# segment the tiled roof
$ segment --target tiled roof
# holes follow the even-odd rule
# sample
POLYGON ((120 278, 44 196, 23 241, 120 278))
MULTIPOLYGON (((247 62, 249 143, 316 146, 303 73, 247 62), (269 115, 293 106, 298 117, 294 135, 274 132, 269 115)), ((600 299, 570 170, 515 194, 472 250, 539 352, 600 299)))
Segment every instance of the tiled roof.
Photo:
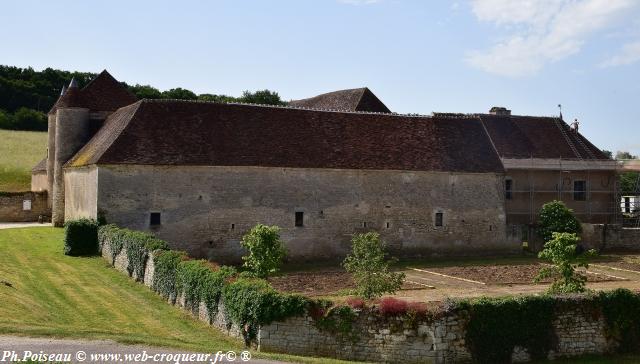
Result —
POLYGON ((75 87, 71 87, 59 98, 50 111, 50 113, 54 112, 58 107, 80 107, 87 108, 93 111, 114 111, 121 107, 134 103, 137 99, 126 87, 115 79, 105 70, 104 70, 81 90, 75 87))
POLYGON ((343 111, 360 111, 373 112, 390 113, 390 111, 367 87, 362 88, 351 89, 336 91, 319 95, 314 97, 300 100, 293 100, 289 102, 290 106, 317 109, 343 111))
POLYGON ((46 172, 47 166, 47 158, 45 157, 32 168, 32 172, 46 172))
POLYGON ((67 165, 74 166, 97 164, 248 166, 351 169, 366 169, 496 173, 502 172, 503 168, 479 119, 450 119, 434 117, 417 117, 383 114, 310 110, 286 107, 163 100, 143 100, 114 112, 94 137, 67 165))
POLYGON ((478 114, 483 122, 500 156, 510 158, 555 158, 578 159, 609 159, 601 151, 580 134, 570 130, 569 126, 562 120, 552 117, 515 116, 478 114))

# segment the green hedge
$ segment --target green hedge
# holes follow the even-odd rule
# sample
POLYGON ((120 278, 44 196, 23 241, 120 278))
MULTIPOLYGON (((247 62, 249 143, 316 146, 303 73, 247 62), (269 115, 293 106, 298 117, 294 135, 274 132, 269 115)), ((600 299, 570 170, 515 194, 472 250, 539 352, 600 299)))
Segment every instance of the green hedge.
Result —
POLYGON ((267 324, 277 320, 282 320, 288 317, 302 315, 311 301, 304 296, 292 294, 283 294, 275 290, 265 280, 241 278, 225 286, 222 295, 226 317, 232 322, 247 329, 243 333, 246 341, 250 341, 255 337, 258 326, 267 324))
POLYGON ((151 234, 143 232, 120 228, 112 224, 108 225, 100 226, 98 234, 101 245, 108 241, 110 245, 110 251, 112 258, 112 265, 117 255, 125 248, 128 259, 128 265, 127 270, 130 275, 135 274, 139 280, 143 279, 145 266, 150 252, 157 250, 168 250, 169 248, 166 242, 157 238, 151 234))
POLYGON ((176 295, 180 293, 184 294, 186 306, 194 312, 198 307, 200 302, 204 302, 211 321, 217 313, 218 305, 226 279, 231 277, 236 274, 235 268, 223 266, 218 269, 214 269, 208 261, 202 260, 190 260, 179 262, 176 270, 176 284, 175 282, 176 295))
POLYGON ((169 251, 162 251, 154 256, 154 261, 155 267, 152 288, 162 296, 174 303, 177 297, 176 285, 177 275, 177 269, 180 262, 187 259, 185 252, 169 251))
POLYGON ((64 247, 64 254, 72 256, 86 256, 98 254, 98 225, 95 220, 87 219, 79 219, 66 222, 65 224, 64 247))
POLYGON ((599 292, 598 297, 607 325, 607 334, 619 343, 619 352, 636 352, 640 351, 640 294, 624 289, 616 289, 616 290, 605 292, 599 292))
POLYGON ((551 296, 521 296, 519 297, 493 298, 484 298, 460 301, 457 308, 465 311, 469 315, 466 330, 466 344, 471 353, 474 362, 483 363, 509 363, 515 346, 526 348, 533 359, 544 359, 553 347, 556 341, 553 325, 554 313, 556 299, 551 296))

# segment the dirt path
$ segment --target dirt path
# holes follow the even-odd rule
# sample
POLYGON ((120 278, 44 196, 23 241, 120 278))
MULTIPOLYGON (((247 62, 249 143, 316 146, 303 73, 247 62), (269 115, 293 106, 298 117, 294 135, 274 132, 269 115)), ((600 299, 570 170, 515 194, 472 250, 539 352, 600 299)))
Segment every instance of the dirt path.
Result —
MULTIPOLYGON (((197 353, 185 351, 138 345, 127 345, 108 340, 90 340, 92 341, 69 339, 34 338, 11 336, 0 336, 0 362, 15 362, 28 360, 29 353, 36 355, 41 353, 49 355, 62 354, 68 354, 72 363, 121 363, 125 362, 170 363, 176 363, 175 355, 179 354, 192 355, 196 359, 197 353), (125 355, 139 355, 141 360, 137 360, 133 357, 125 357, 125 355), (147 360, 142 360, 145 354, 148 356, 147 360), (163 360, 155 360, 162 359, 163 353, 167 359, 163 360), (172 360, 167 360, 173 354, 172 360)), ((214 361, 217 353, 201 354, 209 355, 208 359, 199 361, 187 359, 183 357, 178 360, 182 363, 225 363, 230 362, 264 364, 279 364, 284 362, 248 358, 241 352, 222 352, 218 354, 218 360, 214 361)), ((62 362, 67 359, 53 357, 51 361, 62 362)), ((34 357, 30 358, 35 361, 43 362, 48 361, 34 357)))
POLYGON ((46 223, 28 222, 24 223, 4 222, 0 222, 0 229, 18 228, 35 227, 50 227, 53 225, 50 223, 46 223))

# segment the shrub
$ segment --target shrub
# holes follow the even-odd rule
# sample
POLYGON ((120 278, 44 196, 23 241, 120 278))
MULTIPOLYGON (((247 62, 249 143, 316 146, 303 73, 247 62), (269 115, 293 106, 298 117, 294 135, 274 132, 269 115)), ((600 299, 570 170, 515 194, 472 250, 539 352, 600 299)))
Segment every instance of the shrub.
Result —
POLYGON ((584 251, 580 251, 577 244, 580 239, 574 233, 560 233, 554 232, 551 240, 545 243, 544 248, 539 254, 539 258, 550 261, 553 265, 552 267, 543 267, 536 278, 536 282, 547 277, 553 277, 554 281, 549 290, 550 293, 572 293, 585 291, 586 276, 576 272, 576 268, 581 267, 588 268, 588 259, 596 255, 595 250, 584 251))
POLYGON ((225 286, 223 290, 223 296, 225 311, 225 315, 233 322, 244 328, 243 334, 246 342, 248 342, 254 338, 259 325, 267 324, 276 320, 281 320, 293 316, 303 314, 308 303, 308 299, 300 295, 284 294, 278 292, 269 285, 266 281, 259 279, 248 279, 242 278, 225 286))
POLYGON ((357 315, 352 308, 353 307, 343 305, 328 307, 321 302, 310 305, 313 307, 321 307, 321 311, 316 311, 316 315, 312 315, 316 327, 321 330, 328 331, 348 340, 355 343, 359 338, 358 333, 354 331, 353 324, 357 318, 357 315))
POLYGON ((215 269, 209 261, 201 260, 188 260, 179 262, 176 269, 176 280, 175 287, 177 293, 183 293, 185 297, 185 305, 193 311, 196 311, 201 301, 205 302, 206 307, 211 319, 216 315, 218 304, 223 288, 226 279, 235 274, 235 269, 231 267, 222 267, 215 269))
POLYGON ((98 254, 98 226, 96 220, 86 219, 79 219, 66 222, 65 225, 64 250, 64 255, 77 256, 86 256, 98 254))
POLYGON ((482 298, 470 301, 464 301, 458 302, 457 309, 467 310, 469 317, 466 326, 466 333, 465 342, 472 355, 473 361, 479 363, 510 363, 514 346, 520 346, 526 348, 533 359, 545 359, 549 351, 554 345, 556 340, 553 327, 554 311, 554 298, 550 296, 527 296, 523 297, 491 298, 482 298))
POLYGON ((285 246, 280 239, 279 232, 280 229, 276 226, 267 226, 259 224, 250 230, 247 234, 243 236, 241 245, 248 250, 248 255, 241 257, 244 261, 243 266, 249 269, 255 276, 263 278, 278 271, 286 254, 285 246))
POLYGON ((545 243, 553 238, 552 234, 555 232, 564 232, 577 234, 581 232, 581 227, 580 223, 573 214, 573 210, 566 207, 562 201, 552 201, 543 205, 540 211, 538 222, 538 227, 537 231, 545 243))
POLYGON ((161 251, 154 256, 154 260, 155 268, 152 286, 154 290, 160 294, 164 298, 169 300, 174 304, 177 296, 176 285, 176 273, 178 265, 181 261, 186 260, 186 256, 184 252, 172 251, 161 251))
POLYGON ((363 309, 365 306, 365 301, 360 298, 356 297, 350 297, 346 299, 345 303, 352 308, 357 309, 363 309))
POLYGON ((112 224, 100 226, 98 230, 99 239, 101 245, 108 241, 110 246, 110 251, 113 265, 117 255, 125 248, 128 259, 128 265, 127 270, 130 275, 135 275, 139 280, 143 279, 145 266, 149 253, 158 250, 168 250, 168 244, 164 241, 157 238, 151 234, 117 227, 118 226, 112 224))
POLYGON ((386 293, 395 293, 402 285, 404 278, 404 273, 389 272, 389 265, 396 260, 393 259, 385 260, 385 245, 380 239, 379 234, 375 232, 368 232, 368 233, 355 235, 352 240, 352 253, 344 260, 343 265, 348 272, 352 275, 357 287, 356 290, 357 294, 368 299, 381 296, 386 293))
POLYGON ((600 292, 598 296, 607 325, 607 334, 618 342, 620 352, 636 352, 640 346, 640 294, 632 292, 626 289, 616 289, 616 290, 605 292, 600 292))
POLYGON ((408 302, 391 297, 386 297, 381 300, 379 309, 382 314, 386 316, 393 316, 402 315, 408 312, 408 302))

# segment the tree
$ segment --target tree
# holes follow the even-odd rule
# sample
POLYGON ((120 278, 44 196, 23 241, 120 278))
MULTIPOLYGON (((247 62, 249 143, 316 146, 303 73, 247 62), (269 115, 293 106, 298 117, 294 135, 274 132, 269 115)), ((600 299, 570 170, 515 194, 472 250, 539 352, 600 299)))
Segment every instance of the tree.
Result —
POLYGON ((199 95, 198 96, 198 100, 204 101, 223 102, 235 102, 238 100, 237 99, 231 96, 224 95, 206 94, 201 94, 199 95))
POLYGON ((554 232, 562 233, 563 232, 576 234, 581 232, 581 224, 573 214, 573 210, 567 208, 563 202, 554 200, 543 205, 540 211, 537 232, 544 242, 549 241, 552 237, 554 232))
POLYGON ((162 98, 162 93, 157 89, 153 87, 148 85, 143 85, 137 84, 134 86, 128 86, 129 90, 139 99, 158 99, 162 98))
POLYGON ((26 108, 22 107, 16 111, 13 116, 13 122, 12 120, 13 129, 21 130, 42 131, 46 131, 48 127, 47 119, 44 113, 33 110, 26 108))
POLYGON ((351 274, 356 284, 356 291, 359 296, 369 299, 381 296, 386 293, 394 293, 401 288, 403 282, 405 277, 404 273, 394 272, 389 271, 389 265, 396 261, 393 259, 386 259, 385 246, 378 233, 374 232, 354 235, 352 239, 352 250, 351 254, 347 256, 343 263, 344 268, 351 274))
POLYGON ((162 94, 162 98, 169 99, 191 100, 195 100, 197 99, 197 95, 191 91, 187 89, 180 88, 178 87, 179 88, 174 88, 167 91, 163 91, 162 94))
POLYGON ((551 240, 545 243, 544 248, 538 255, 539 258, 549 261, 554 266, 542 268, 536 278, 536 282, 548 277, 553 277, 554 281, 549 289, 549 293, 576 293, 585 291, 586 277, 575 270, 579 267, 588 268, 588 260, 596 255, 596 250, 592 250, 584 251, 578 247, 578 241, 581 239, 573 233, 562 233, 554 232, 551 240))
POLYGON ((613 159, 613 153, 611 151, 607 150, 602 150, 602 153, 606 156, 611 159, 613 159))
POLYGON ((277 92, 272 91, 265 89, 266 90, 255 91, 253 93, 247 90, 243 92, 243 94, 238 100, 238 101, 246 103, 262 104, 269 105, 286 105, 286 102, 282 101, 280 97, 277 92))
POLYGON ((241 244, 248 251, 248 255, 243 256, 244 266, 255 276, 263 278, 278 271, 286 255, 286 250, 283 243, 280 239, 279 233, 280 228, 276 226, 267 226, 262 224, 258 224, 251 229, 248 233, 243 236, 241 244))
POLYGON ((640 191, 636 191, 636 184, 640 173, 631 171, 630 172, 626 172, 619 174, 619 182, 621 193, 624 195, 635 195, 640 191))
POLYGON ((638 159, 637 158, 637 157, 626 151, 618 151, 616 154, 615 159, 620 160, 638 159))
POLYGON ((10 114, 1 109, 0 110, 0 129, 12 129, 13 127, 13 123, 12 118, 10 114))

